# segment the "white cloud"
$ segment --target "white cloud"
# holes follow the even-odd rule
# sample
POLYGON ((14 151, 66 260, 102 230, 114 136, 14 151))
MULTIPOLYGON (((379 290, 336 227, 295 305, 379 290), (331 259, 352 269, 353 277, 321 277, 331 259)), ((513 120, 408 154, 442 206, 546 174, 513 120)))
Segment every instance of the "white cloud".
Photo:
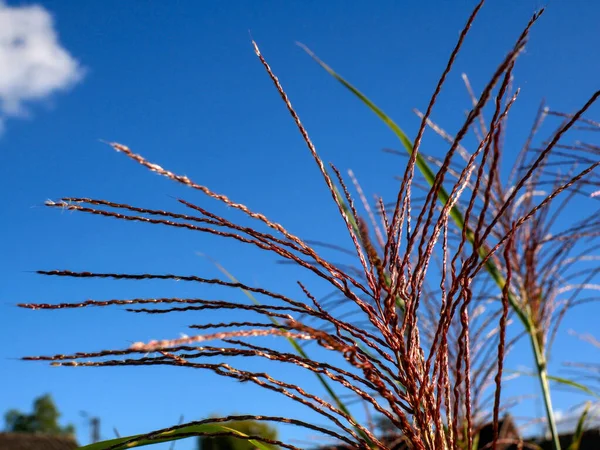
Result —
POLYGON ((23 116, 27 114, 26 104, 46 99, 56 92, 74 86, 83 76, 83 70, 80 65, 59 43, 52 16, 46 9, 37 5, 12 7, 0 0, 0 132, 6 118, 23 116))

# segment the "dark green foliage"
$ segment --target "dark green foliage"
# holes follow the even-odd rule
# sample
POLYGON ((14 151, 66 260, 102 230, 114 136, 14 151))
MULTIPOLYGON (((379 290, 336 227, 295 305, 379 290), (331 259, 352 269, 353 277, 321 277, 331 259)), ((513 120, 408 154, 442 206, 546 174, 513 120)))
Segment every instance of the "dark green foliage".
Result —
MULTIPOLYGON (((199 450, 253 450, 257 447, 247 440, 228 436, 223 436, 214 438, 206 437, 199 437, 199 450)), ((250 436, 260 436, 269 439, 277 439, 277 430, 266 423, 248 420, 249 421, 236 421, 228 422, 226 426, 250 436)), ((275 449, 280 448, 274 445, 271 448, 275 449)))
POLYGON ((75 433, 75 429, 71 424, 61 428, 58 422, 60 414, 51 396, 47 394, 36 399, 33 406, 33 411, 30 415, 15 409, 9 410, 5 415, 6 431, 24 433, 39 433, 55 435, 71 435, 75 433))

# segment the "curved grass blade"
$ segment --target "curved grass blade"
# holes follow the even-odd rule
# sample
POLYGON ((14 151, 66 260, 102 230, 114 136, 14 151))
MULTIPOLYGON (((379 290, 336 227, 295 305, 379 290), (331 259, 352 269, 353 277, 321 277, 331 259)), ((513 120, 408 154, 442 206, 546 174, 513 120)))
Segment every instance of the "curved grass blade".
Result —
POLYGON ((594 391, 588 387, 582 384, 566 378, 548 375, 548 379, 551 381, 572 387, 581 391, 587 394, 596 398, 600 399, 600 394, 594 391))
MULTIPOLYGON (((357 97, 389 127, 399 139, 410 155, 413 151, 413 143, 399 126, 386 114, 362 93, 355 87, 338 74, 329 66, 317 57, 312 51, 302 44, 297 44, 305 51, 324 69, 357 97)), ((419 154, 416 159, 416 163, 429 184, 433 184, 435 178, 435 174, 431 169, 425 159, 419 154)), ((442 187, 439 192, 441 201, 445 204, 449 196, 442 187)))
MULTIPOLYGON (((126 449, 179 440, 192 437, 193 434, 206 435, 211 433, 228 432, 232 432, 244 438, 249 436, 236 430, 223 425, 209 424, 204 424, 200 425, 192 425, 160 433, 151 439, 145 438, 146 434, 136 435, 108 440, 91 444, 79 448, 83 450, 105 450, 112 447, 116 450, 126 449)), ((272 447, 257 441, 251 439, 247 440, 258 449, 263 450, 272 450, 272 447)))
MULTIPOLYGON (((574 381, 567 378, 556 376, 551 375, 547 375, 548 380, 576 389, 593 397, 600 399, 600 394, 591 389, 587 386, 583 384, 574 381)), ((507 371, 518 375, 522 375, 534 377, 538 376, 537 374, 532 372, 518 371, 507 371)))
POLYGON ((591 403, 587 402, 581 415, 578 421, 574 435, 572 441, 567 450, 580 450, 583 435, 585 422, 587 418, 590 409, 591 403))

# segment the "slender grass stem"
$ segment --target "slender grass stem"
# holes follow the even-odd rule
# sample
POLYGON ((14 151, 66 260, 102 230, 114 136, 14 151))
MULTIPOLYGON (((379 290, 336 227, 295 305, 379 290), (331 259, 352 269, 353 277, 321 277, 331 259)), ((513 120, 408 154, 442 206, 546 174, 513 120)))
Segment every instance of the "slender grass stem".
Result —
POLYGON ((557 450, 561 450, 561 447, 552 404, 547 368, 547 363, 543 349, 541 346, 534 329, 528 332, 536 363, 536 369, 543 396, 548 427, 552 437, 553 447, 557 450))

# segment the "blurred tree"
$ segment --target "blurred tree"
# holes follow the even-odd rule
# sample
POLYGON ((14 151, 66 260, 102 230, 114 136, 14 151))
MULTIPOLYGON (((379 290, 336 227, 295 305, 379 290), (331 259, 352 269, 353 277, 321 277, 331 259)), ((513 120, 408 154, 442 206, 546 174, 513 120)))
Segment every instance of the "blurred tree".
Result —
MULTIPOLYGON (((254 450, 256 447, 245 439, 239 439, 228 436, 221 436, 212 438, 203 436, 199 438, 199 450, 254 450)), ((234 421, 223 424, 228 427, 249 435, 259 436, 270 439, 277 439, 277 430, 266 423, 249 420, 247 421, 234 421)), ((278 449, 279 447, 272 445, 271 448, 278 449)))
POLYGON ((9 410, 5 415, 6 431, 24 433, 41 433, 55 435, 70 435, 75 433, 75 429, 71 424, 61 428, 58 422, 60 415, 52 398, 49 394, 38 397, 34 402, 32 414, 27 414, 15 409, 9 410))

